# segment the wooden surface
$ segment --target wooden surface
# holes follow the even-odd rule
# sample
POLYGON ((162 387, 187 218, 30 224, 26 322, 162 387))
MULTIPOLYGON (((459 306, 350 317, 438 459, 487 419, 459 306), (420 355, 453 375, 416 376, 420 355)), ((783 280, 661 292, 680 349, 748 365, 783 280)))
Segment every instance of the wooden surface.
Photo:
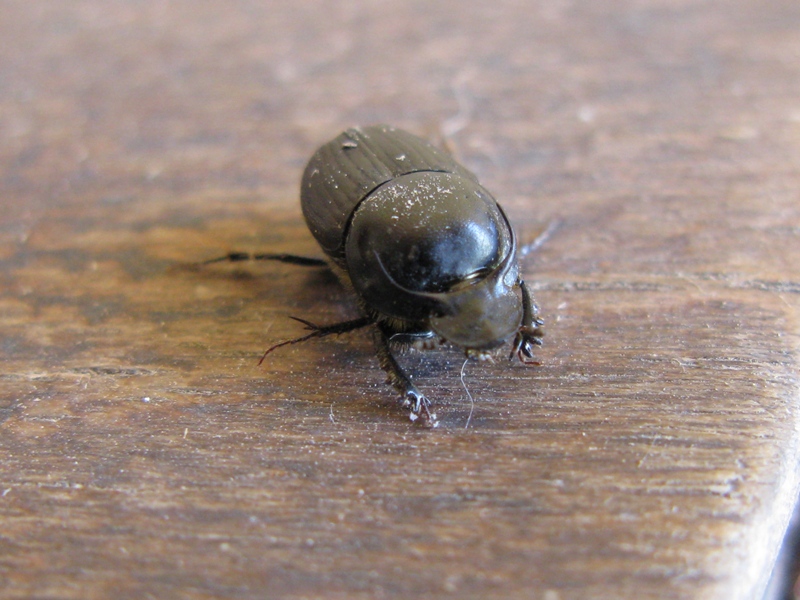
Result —
POLYGON ((794 502, 798 483, 798 307, 800 303, 800 5, 795 0, 534 2, 213 2, 209 0, 42 3, 7 0, 0 5, 0 387, 0 596, 4 598, 637 598, 759 598, 765 586, 794 502), (324 323, 356 315, 353 301, 326 272, 278 264, 190 266, 230 250, 319 253, 300 218, 297 183, 306 160, 317 146, 351 124, 385 122, 446 141, 505 206, 524 240, 556 220, 560 225, 544 247, 523 264, 548 324, 540 368, 468 363, 464 380, 475 400, 474 412, 458 377, 463 357, 454 350, 404 356, 420 387, 436 401, 442 426, 434 431, 415 427, 397 407, 364 332, 280 350, 260 368, 255 365, 264 348, 301 330, 290 314, 324 323))

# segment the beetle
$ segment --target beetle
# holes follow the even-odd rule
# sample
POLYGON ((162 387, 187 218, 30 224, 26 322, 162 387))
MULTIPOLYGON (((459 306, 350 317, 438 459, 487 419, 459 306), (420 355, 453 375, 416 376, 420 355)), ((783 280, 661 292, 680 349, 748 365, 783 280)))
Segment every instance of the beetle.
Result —
POLYGON ((510 358, 517 357, 521 363, 534 364, 533 349, 542 343, 543 323, 531 293, 519 272, 516 236, 504 211, 475 175, 455 161, 448 153, 401 129, 382 125, 348 129, 318 149, 306 166, 301 183, 301 207, 308 227, 328 260, 284 254, 256 254, 234 253, 209 261, 274 260, 309 266, 330 266, 342 282, 355 293, 362 316, 354 320, 323 326, 295 317, 310 333, 278 343, 267 350, 261 360, 278 347, 372 326, 378 360, 390 383, 399 393, 412 419, 434 426, 437 420, 429 402, 394 358, 393 349, 397 346, 431 348, 447 342, 463 349, 468 358, 491 359, 503 345, 511 342, 510 358))

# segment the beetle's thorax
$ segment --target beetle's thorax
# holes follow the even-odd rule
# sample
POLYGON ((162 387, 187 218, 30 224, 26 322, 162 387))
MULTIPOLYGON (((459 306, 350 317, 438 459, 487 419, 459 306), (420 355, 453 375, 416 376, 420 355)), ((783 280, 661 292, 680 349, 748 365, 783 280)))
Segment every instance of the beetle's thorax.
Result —
POLYGON ((420 172, 396 178, 377 189, 359 204, 352 218, 347 235, 345 250, 346 268, 354 288, 366 305, 389 317, 429 323, 432 329, 453 343, 464 347, 487 348, 503 342, 515 332, 521 320, 520 300, 514 288, 518 275, 514 252, 513 234, 501 210, 489 193, 475 182, 450 173, 420 172))

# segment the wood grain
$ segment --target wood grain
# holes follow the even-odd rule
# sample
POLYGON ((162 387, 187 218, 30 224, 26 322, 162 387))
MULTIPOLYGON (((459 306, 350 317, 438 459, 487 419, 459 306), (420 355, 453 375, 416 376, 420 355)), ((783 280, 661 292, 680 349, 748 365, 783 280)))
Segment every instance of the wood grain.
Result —
POLYGON ((538 598, 759 598, 763 593, 798 490, 798 312, 800 285, 800 36, 800 6, 792 0, 603 2, 239 2, 36 3, 8 0, 0 8, 0 360, 0 598, 538 598), (297 186, 304 163, 318 145, 353 123, 387 122, 445 141, 499 199, 525 240, 557 222, 549 242, 522 263, 547 323, 540 367, 469 363, 461 386, 462 355, 453 349, 401 357, 434 401, 442 424, 436 431, 413 426, 385 383, 366 332, 279 350, 261 368, 255 364, 266 346, 301 332, 291 315, 325 323, 356 316, 354 302, 327 271, 274 264, 196 266, 197 262, 235 250, 319 254, 300 216, 297 186))

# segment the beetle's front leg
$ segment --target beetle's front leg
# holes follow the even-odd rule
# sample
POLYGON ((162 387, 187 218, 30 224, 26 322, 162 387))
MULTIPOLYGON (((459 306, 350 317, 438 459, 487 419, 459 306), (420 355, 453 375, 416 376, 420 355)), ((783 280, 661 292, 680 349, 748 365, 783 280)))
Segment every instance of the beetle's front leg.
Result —
POLYGON ((534 302, 526 284, 522 279, 518 279, 518 284, 521 290, 523 307, 523 315, 520 327, 515 337, 509 358, 513 358, 515 354, 522 363, 527 364, 538 364, 533 357, 533 350, 534 346, 541 346, 544 333, 541 326, 545 323, 538 315, 538 308, 534 302))
POLYGON ((423 424, 435 428, 438 424, 436 415, 430 411, 430 402, 416 387, 411 381, 410 377, 404 372, 392 354, 389 339, 391 334, 379 323, 374 332, 374 337, 377 355, 381 367, 387 374, 389 383, 400 393, 403 399, 403 406, 411 409, 411 421, 421 418, 423 424))

